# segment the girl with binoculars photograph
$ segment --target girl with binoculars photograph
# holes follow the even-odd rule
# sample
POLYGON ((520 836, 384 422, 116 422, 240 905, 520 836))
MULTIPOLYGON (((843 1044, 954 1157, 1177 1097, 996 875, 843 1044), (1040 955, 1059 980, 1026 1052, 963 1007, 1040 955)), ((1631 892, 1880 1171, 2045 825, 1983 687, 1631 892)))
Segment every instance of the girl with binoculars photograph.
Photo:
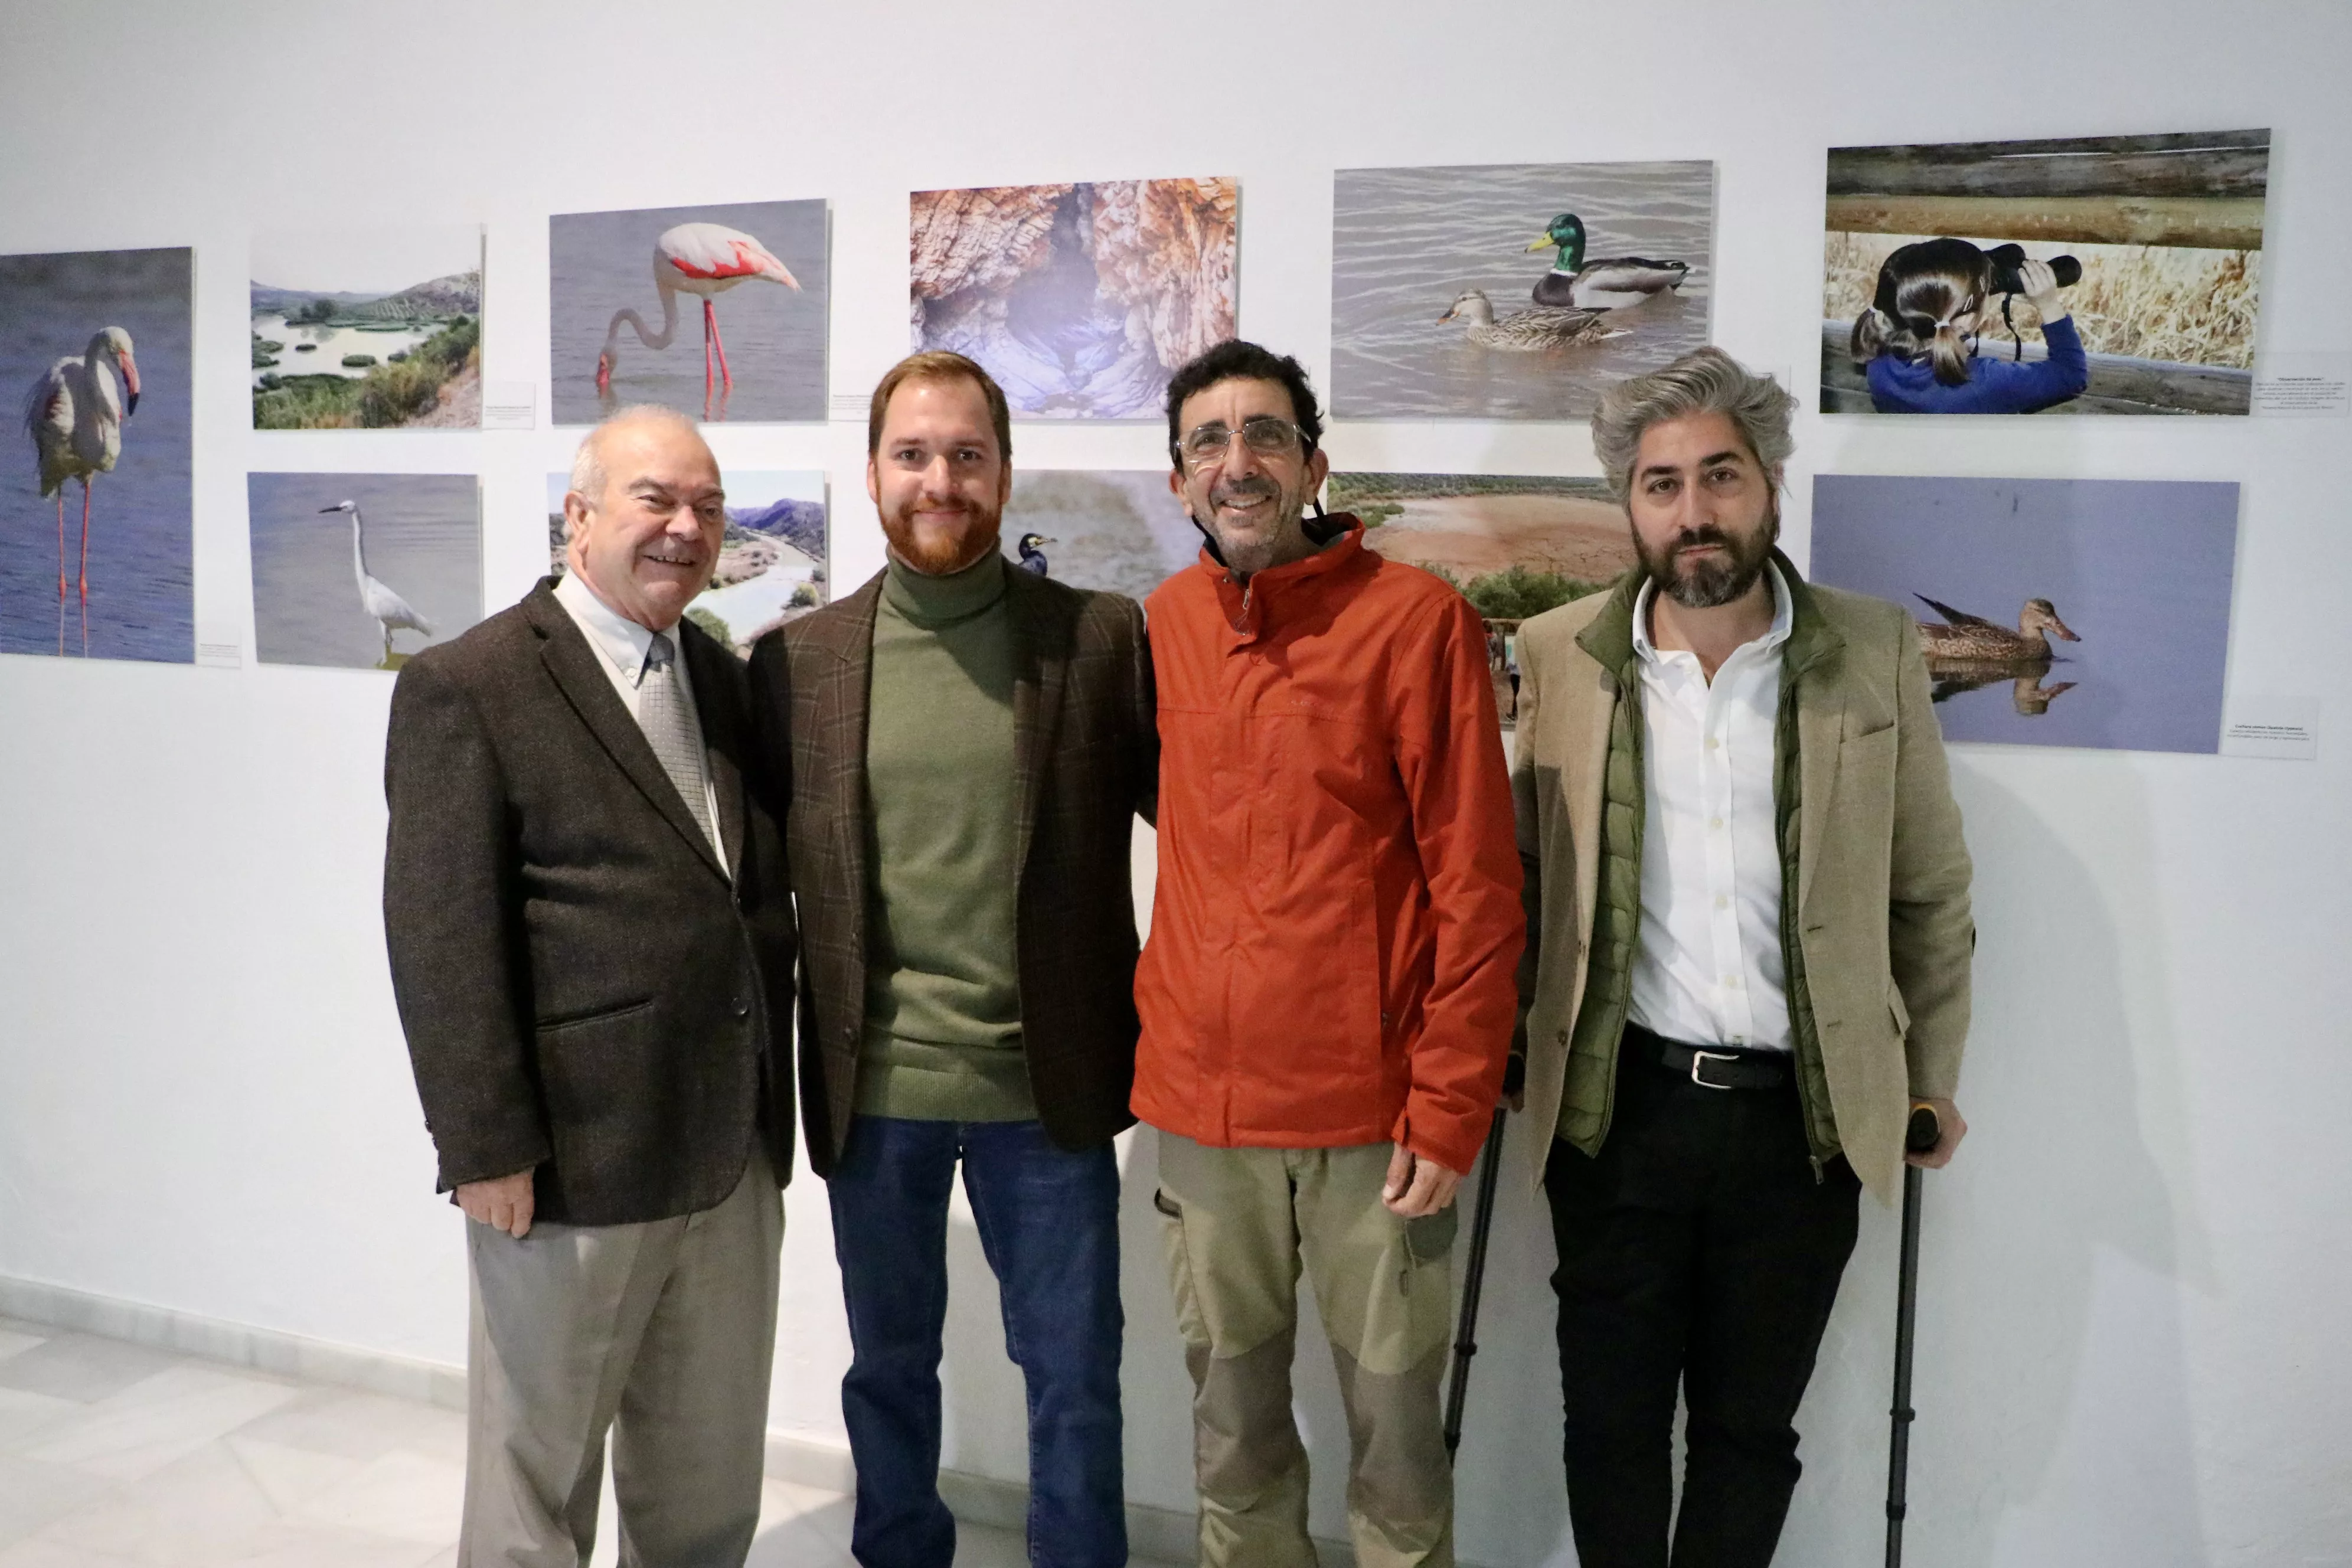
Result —
POLYGON ((1889 255, 1879 270, 1873 305, 1855 319, 1851 342, 1852 358, 1864 366, 1872 404, 1879 413, 2015 414, 2036 412, 2078 397, 2089 383, 2087 355, 2058 289, 2081 275, 2072 258, 2028 260, 2017 246, 2002 246, 1990 253, 1962 238, 1940 237, 1903 246, 1889 255), (2008 297, 2021 293, 2034 309, 2048 351, 2045 360, 1979 356, 1978 340, 1989 322, 2000 332, 2007 316, 2008 297))

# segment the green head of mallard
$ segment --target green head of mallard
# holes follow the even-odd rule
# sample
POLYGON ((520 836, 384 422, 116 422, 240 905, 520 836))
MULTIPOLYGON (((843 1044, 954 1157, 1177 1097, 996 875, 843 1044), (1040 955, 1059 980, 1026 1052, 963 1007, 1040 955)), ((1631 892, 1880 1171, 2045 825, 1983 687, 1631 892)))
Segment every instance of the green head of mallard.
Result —
POLYGON ((1572 275, 1581 268, 1587 241, 1586 230, 1580 218, 1574 213, 1563 213, 1554 217, 1544 233, 1526 247, 1528 253, 1556 247, 1559 253, 1554 266, 1554 270, 1572 275))

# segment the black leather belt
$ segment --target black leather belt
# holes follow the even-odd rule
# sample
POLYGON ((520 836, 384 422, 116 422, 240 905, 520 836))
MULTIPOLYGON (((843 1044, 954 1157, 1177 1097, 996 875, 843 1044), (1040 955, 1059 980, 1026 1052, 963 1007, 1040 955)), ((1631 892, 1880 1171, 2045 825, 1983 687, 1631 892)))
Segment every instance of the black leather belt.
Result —
POLYGON ((1663 1037, 1640 1026, 1628 1023, 1625 1029, 1626 1037, 1654 1048, 1661 1064, 1669 1071, 1704 1088, 1715 1089, 1775 1089, 1791 1082, 1790 1055, 1780 1052, 1724 1050, 1695 1046, 1663 1037))

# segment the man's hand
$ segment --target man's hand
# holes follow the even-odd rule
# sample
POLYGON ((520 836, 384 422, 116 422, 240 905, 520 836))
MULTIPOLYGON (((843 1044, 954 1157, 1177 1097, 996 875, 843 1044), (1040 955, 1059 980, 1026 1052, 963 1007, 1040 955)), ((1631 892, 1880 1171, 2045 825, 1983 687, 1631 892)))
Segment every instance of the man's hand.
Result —
POLYGON ((1453 1202, 1462 1175, 1400 1146, 1394 1150, 1382 1193, 1384 1205, 1402 1218, 1412 1219, 1437 1214, 1453 1202))
POLYGON ((1941 1135, 1936 1146, 1925 1152, 1906 1152, 1906 1163, 1927 1169, 1940 1169, 1948 1163, 1958 1144, 1967 1132, 1967 1124, 1950 1099, 1915 1098, 1910 1103, 1915 1106, 1924 1105, 1933 1109, 1937 1115, 1941 1135))
POLYGON ((525 1237, 531 1226, 534 1210, 534 1171, 528 1169, 507 1176, 459 1184, 454 1193, 458 1205, 467 1217, 518 1238, 525 1237))

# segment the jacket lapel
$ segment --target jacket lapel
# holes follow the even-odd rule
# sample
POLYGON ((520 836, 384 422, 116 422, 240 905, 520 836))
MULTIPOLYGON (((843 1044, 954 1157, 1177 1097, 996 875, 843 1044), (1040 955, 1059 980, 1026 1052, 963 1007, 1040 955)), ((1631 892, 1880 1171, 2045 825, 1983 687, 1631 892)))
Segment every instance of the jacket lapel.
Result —
POLYGON ((740 722, 739 704, 732 698, 741 672, 728 667, 736 662, 733 655, 688 622, 681 620, 677 629, 694 689, 697 713, 704 738, 706 764, 716 801, 719 830, 730 881, 740 875, 745 838, 745 786, 741 761, 749 740, 740 722))
POLYGON ((554 681, 582 721, 646 800, 691 845, 714 873, 724 875, 709 842, 646 742, 642 730, 617 694, 593 648, 551 591, 551 578, 544 580, 524 602, 525 614, 541 637, 541 657, 554 681))
POLYGON ((873 637, 883 580, 879 574, 841 603, 842 615, 827 618, 826 658, 817 674, 814 729, 817 756, 795 752, 807 763, 810 784, 822 791, 835 841, 833 863, 840 868, 845 886, 840 890, 859 929, 856 946, 863 952, 862 927, 866 887, 865 765, 870 701, 873 637))
POLYGON ((1017 797, 1016 868, 1024 871, 1055 740, 1066 668, 1066 647, 1049 645, 1043 597, 1046 590, 1025 572, 1011 571, 1007 574, 1014 680, 1013 714, 1017 797))
POLYGON ((1845 706, 1844 682, 1837 678, 1844 647, 1843 638, 1828 625, 1809 588, 1785 556, 1776 550, 1773 556, 1790 590, 1792 612, 1792 632, 1784 650, 1783 679, 1796 682, 1800 801, 1797 908, 1801 914, 1821 855, 1821 847, 1837 781, 1845 706))

